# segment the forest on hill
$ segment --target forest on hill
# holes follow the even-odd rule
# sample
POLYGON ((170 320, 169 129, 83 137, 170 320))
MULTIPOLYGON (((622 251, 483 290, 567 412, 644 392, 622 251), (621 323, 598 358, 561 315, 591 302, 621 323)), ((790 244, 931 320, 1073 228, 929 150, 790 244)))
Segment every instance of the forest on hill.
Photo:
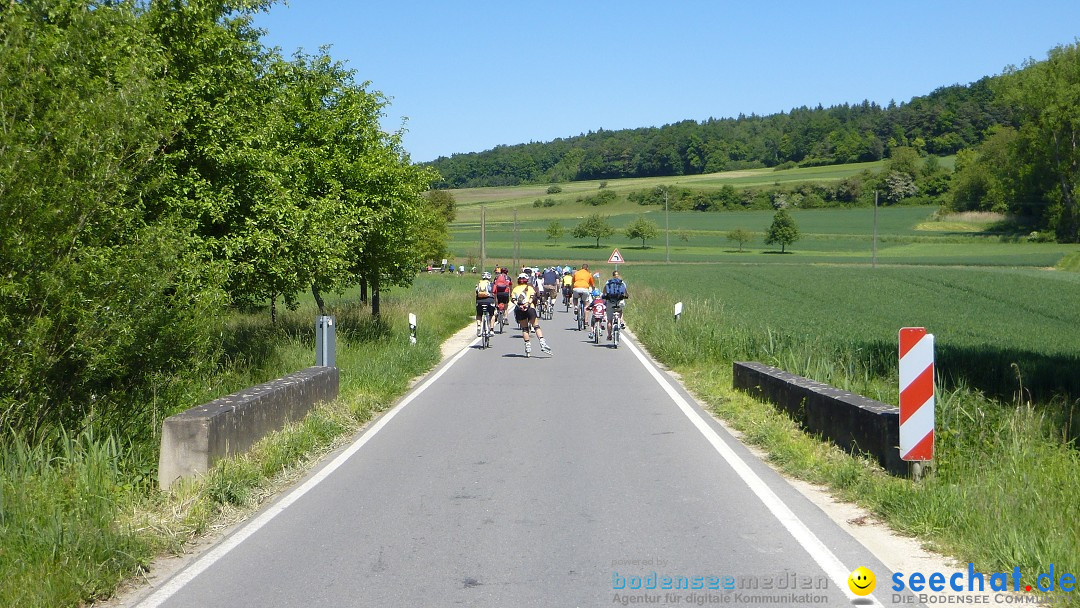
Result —
POLYGON ((998 77, 986 77, 972 84, 943 87, 928 95, 886 107, 867 101, 830 107, 802 108, 762 117, 754 115, 701 121, 687 120, 663 126, 612 131, 602 130, 549 142, 499 146, 488 151, 440 157, 428 164, 443 176, 436 188, 460 188, 599 179, 688 175, 742 169, 781 166, 815 166, 881 160, 897 147, 911 147, 922 153, 943 156, 980 143, 991 126, 1011 124, 1013 113, 995 94, 992 85, 998 77))

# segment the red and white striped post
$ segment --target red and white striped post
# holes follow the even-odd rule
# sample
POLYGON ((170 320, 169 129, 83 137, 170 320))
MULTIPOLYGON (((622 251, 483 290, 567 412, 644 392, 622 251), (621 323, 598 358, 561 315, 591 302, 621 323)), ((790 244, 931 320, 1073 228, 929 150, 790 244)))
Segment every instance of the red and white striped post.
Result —
POLYGON ((925 328, 902 328, 899 333, 899 356, 900 422, 899 437, 901 458, 906 461, 928 461, 933 459, 934 447, 934 413, 935 409, 934 386, 934 336, 927 333, 925 328))

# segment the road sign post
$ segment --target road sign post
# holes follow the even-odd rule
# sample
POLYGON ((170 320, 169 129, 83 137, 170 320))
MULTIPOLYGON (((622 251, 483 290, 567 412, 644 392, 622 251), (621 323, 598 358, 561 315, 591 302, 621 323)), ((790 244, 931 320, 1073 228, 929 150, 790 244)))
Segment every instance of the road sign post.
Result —
POLYGON ((903 460, 920 462, 933 460, 934 451, 934 422, 935 406, 934 383, 934 336, 927 333, 925 328, 902 328, 899 333, 899 352, 900 426, 899 431, 900 455, 903 460))

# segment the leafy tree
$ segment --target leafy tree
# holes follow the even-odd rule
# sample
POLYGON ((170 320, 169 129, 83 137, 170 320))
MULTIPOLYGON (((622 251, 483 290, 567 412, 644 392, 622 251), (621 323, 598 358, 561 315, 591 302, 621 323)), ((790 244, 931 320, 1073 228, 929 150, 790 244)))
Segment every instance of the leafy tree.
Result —
POLYGON ((1080 211, 1077 191, 1080 186, 1080 106, 1080 44, 1057 46, 1050 51, 1045 62, 1028 62, 1022 70, 1008 69, 999 83, 998 90, 1002 97, 1017 113, 1021 124, 1015 150, 1014 162, 1020 173, 1030 180, 1025 189, 1040 193, 1049 204, 1043 215, 1044 221, 1056 231, 1059 241, 1076 243, 1080 235, 1080 211))
POLYGON ((947 202, 954 211, 993 211, 1003 213, 1014 207, 1016 178, 1015 177, 1013 152, 1018 134, 1014 129, 1006 127, 997 130, 978 147, 959 151, 956 157, 955 172, 951 182, 947 202))
POLYGON ((130 436, 149 428, 152 402, 148 395, 153 380, 181 371, 201 371, 214 362, 219 268, 191 246, 190 225, 155 202, 155 187, 160 177, 157 155, 177 125, 165 104, 159 76, 166 62, 132 3, 56 2, 10 2, 0 10, 0 98, 0 214, 7 219, 0 223, 0 427, 28 435, 41 435, 58 426, 74 430, 93 422, 130 436))
POLYGON ((741 228, 737 228, 727 233, 726 237, 729 242, 737 242, 739 246, 739 252, 742 252, 744 244, 752 240, 752 234, 748 231, 741 228))
POLYGON ((639 216, 635 221, 628 225, 625 231, 627 238, 636 239, 641 239, 642 243, 641 249, 646 249, 646 240, 656 238, 659 234, 659 229, 657 223, 642 216, 639 216))
POLYGON ((546 229, 547 238, 556 242, 564 235, 565 229, 559 221, 556 220, 549 223, 546 229))
POLYGON ((556 184, 552 184, 547 188, 546 193, 550 195, 551 194, 555 194, 563 192, 561 186, 556 184))
POLYGON ((441 189, 428 191, 426 196, 430 204, 442 214, 447 224, 452 223, 456 217, 456 201, 453 193, 448 190, 441 189))
POLYGON ((794 220, 786 209, 779 209, 774 216, 773 221, 766 234, 765 241, 766 244, 781 244, 782 249, 780 253, 784 253, 786 246, 798 241, 800 236, 797 226, 794 220))
POLYGON ((691 238, 690 231, 685 229, 680 229, 677 234, 679 239, 684 242, 689 242, 691 238))
POLYGON ((585 219, 571 230, 571 235, 575 238, 592 238, 596 239, 596 243, 595 247, 599 248, 599 243, 600 239, 614 234, 614 229, 609 223, 606 216, 603 216, 598 213, 594 213, 585 219))

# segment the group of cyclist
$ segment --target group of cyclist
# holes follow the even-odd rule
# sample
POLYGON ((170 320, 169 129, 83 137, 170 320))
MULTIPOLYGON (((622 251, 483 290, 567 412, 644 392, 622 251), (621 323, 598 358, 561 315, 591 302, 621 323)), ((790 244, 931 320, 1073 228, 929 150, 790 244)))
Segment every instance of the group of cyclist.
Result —
POLYGON ((540 326, 538 310, 546 306, 553 306, 561 290, 565 304, 573 304, 576 316, 582 305, 588 316, 582 325, 590 329, 590 340, 594 331, 606 326, 608 340, 612 340, 612 324, 615 308, 621 309, 629 295, 618 271, 614 271, 601 292, 595 280, 599 276, 590 272, 588 264, 582 264, 581 268, 551 266, 543 269, 523 266, 515 281, 511 281, 507 267, 495 267, 493 272, 484 271, 476 287, 476 335, 481 336, 481 321, 485 315, 505 315, 511 307, 515 322, 521 330, 527 357, 531 356, 532 347, 530 334, 535 333, 542 351, 550 354, 552 350, 544 337, 540 326))

